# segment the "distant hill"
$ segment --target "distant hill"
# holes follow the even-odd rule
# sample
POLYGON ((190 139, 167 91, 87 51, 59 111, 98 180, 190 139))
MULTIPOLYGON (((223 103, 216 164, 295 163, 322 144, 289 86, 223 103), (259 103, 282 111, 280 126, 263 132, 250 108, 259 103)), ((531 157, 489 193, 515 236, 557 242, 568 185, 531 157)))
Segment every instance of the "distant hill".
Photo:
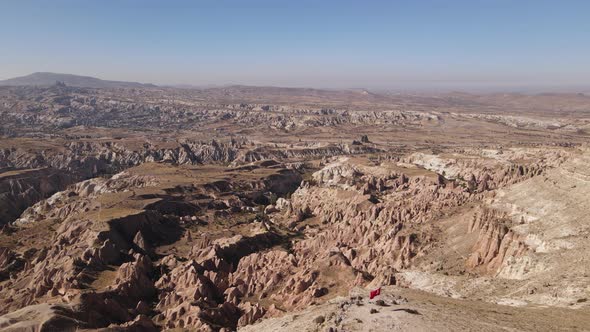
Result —
POLYGON ((57 82, 62 82, 69 86, 77 87, 96 88, 137 88, 156 87, 156 85, 133 82, 115 81, 104 80, 92 77, 67 74, 44 72, 37 72, 26 76, 18 77, 0 81, 0 86, 49 86, 54 84, 57 82))

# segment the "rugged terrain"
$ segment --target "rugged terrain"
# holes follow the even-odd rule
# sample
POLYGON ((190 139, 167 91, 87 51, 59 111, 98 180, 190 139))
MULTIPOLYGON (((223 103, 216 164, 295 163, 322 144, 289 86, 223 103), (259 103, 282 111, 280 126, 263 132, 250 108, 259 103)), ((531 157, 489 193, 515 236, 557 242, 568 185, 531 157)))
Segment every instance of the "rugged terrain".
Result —
POLYGON ((578 94, 414 95, 378 94, 363 90, 334 91, 233 86, 207 89, 181 89, 150 86, 78 87, 63 85, 0 87, 0 282, 0 328, 11 331, 98 329, 120 331, 194 330, 213 331, 307 330, 311 331, 396 330, 590 330, 588 299, 590 295, 590 220, 586 217, 590 194, 590 97, 578 94), (368 290, 383 287, 383 294, 369 301, 368 290))

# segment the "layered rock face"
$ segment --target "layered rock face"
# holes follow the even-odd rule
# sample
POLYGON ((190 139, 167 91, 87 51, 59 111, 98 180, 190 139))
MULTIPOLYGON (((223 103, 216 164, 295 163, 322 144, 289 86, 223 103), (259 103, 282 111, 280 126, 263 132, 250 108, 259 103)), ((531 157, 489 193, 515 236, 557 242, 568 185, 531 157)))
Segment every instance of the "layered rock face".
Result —
POLYGON ((47 199, 32 205, 23 212, 18 219, 13 222, 17 225, 21 226, 43 220, 50 219, 65 220, 73 214, 90 211, 91 208, 97 208, 94 199, 102 194, 128 190, 130 188, 139 188, 156 185, 157 181, 153 176, 133 175, 129 175, 124 172, 116 175, 110 179, 102 178, 95 178, 83 181, 70 186, 69 190, 61 191, 56 193, 47 199))
POLYGON ((583 212, 588 203, 589 180, 587 164, 590 156, 588 149, 580 149, 570 154, 566 160, 542 175, 498 191, 496 198, 486 201, 486 207, 498 215, 502 215, 507 232, 500 244, 498 258, 504 256, 504 263, 497 270, 497 277, 528 285, 523 288, 510 289, 515 295, 527 302, 565 306, 575 306, 586 301, 577 302, 590 296, 585 277, 589 272, 587 261, 587 233, 590 226, 583 212), (515 250, 517 254, 511 255, 515 250))
MULTIPOLYGON (((581 166, 589 160, 587 147, 566 152, 558 149, 537 155, 542 171, 532 176, 524 175, 520 180, 512 181, 482 196, 481 200, 475 202, 442 219, 443 228, 437 250, 427 254, 409 270, 401 272, 398 276, 404 285, 454 297, 476 297, 501 304, 518 305, 536 304, 578 308, 585 306, 585 299, 589 295, 585 276, 589 273, 586 261, 587 246, 584 239, 588 226, 579 210, 588 204, 584 195, 588 191, 586 166, 581 166)), ((514 156, 523 161, 524 151, 519 150, 514 156)))
POLYGON ((236 141, 231 141, 227 143, 220 143, 214 140, 209 142, 179 142, 175 148, 159 148, 146 143, 138 149, 115 142, 96 143, 92 142, 78 142, 65 144, 61 150, 54 153, 43 151, 33 152, 21 150, 17 148, 0 150, 0 165, 11 167, 31 168, 40 167, 51 167, 78 173, 85 177, 90 177, 105 173, 117 172, 129 167, 138 165, 145 162, 168 162, 178 164, 195 164, 213 162, 229 162, 235 160, 243 144, 236 141))
POLYGON ((10 169, 3 172, 0 178, 0 226, 4 225, 17 219, 22 212, 27 208, 38 201, 45 198, 75 182, 80 178, 76 176, 68 174, 62 171, 48 168, 41 168, 39 169, 10 169))
POLYGON ((467 261, 467 267, 472 268, 480 268, 489 273, 493 273, 505 265, 506 260, 516 258, 523 255, 529 248, 525 243, 525 237, 517 233, 510 229, 511 223, 506 214, 496 210, 484 209, 480 212, 475 214, 469 226, 469 232, 479 232, 476 244, 473 249, 474 251, 467 261))
POLYGON ((212 141, 182 141, 173 143, 171 147, 162 147, 146 142, 140 147, 109 141, 100 143, 90 142, 83 142, 67 143, 60 147, 60 151, 32 151, 15 148, 0 150, 0 167, 28 168, 51 167, 76 174, 81 178, 87 178, 107 173, 115 173, 130 167, 139 165, 146 162, 162 162, 183 165, 192 165, 212 163, 228 163, 232 162, 236 165, 269 159, 280 160, 300 159, 379 152, 381 150, 368 146, 357 146, 346 144, 310 144, 282 146, 276 146, 256 145, 246 140, 239 141, 233 140, 222 142, 212 141))

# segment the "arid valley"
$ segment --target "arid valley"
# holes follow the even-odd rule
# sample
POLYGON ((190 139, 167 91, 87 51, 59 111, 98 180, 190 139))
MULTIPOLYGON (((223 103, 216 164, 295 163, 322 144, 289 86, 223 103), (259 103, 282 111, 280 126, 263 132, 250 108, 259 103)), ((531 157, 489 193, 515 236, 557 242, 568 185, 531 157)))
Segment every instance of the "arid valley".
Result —
POLYGON ((501 331, 574 331, 590 329, 590 145, 590 96, 582 94, 482 94, 452 93, 428 94, 376 93, 362 89, 333 90, 236 86, 205 88, 179 88, 109 82, 81 87, 67 82, 47 85, 9 82, 0 88, 0 327, 4 331, 355 331, 501 331), (381 295, 369 300, 369 291, 381 288, 381 295))

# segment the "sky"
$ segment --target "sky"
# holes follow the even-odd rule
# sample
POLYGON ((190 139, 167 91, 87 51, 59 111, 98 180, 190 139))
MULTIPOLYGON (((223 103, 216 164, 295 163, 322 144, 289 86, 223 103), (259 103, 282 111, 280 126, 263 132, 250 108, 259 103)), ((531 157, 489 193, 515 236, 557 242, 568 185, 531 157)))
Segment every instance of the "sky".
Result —
POLYGON ((414 89, 433 87, 446 87, 466 90, 479 87, 495 87, 506 90, 522 86, 565 87, 590 86, 590 1, 466 0, 349 1, 269 0, 156 1, 148 0, 50 0, 1 0, 0 5, 0 78, 4 79, 42 71, 85 75, 108 79, 170 84, 214 85, 237 84, 331 88, 414 89))

